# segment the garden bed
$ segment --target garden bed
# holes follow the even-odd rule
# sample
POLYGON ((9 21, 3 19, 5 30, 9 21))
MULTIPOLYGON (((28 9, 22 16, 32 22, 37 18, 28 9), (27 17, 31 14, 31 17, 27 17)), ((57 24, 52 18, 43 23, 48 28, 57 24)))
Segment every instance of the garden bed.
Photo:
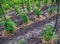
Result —
MULTIPOLYGON (((13 40, 15 38, 19 36, 25 35, 27 33, 35 30, 43 30, 41 29, 46 23, 49 23, 49 22, 54 21, 56 16, 54 16, 48 19, 46 19, 42 21, 38 21, 38 22, 36 22, 28 26, 28 27, 23 27, 23 28, 21 28, 19 30, 17 30, 17 32, 13 33, 14 34, 7 38, 0 38, 3 39, 3 41, 6 41, 6 44, 8 41, 13 40), (39 27, 39 29, 37 29, 39 27)), ((59 15, 59 18, 60 18, 60 15, 59 15)), ((58 27, 60 27, 59 25, 58 27)), ((3 43, 2 41, 1 42, 3 43)), ((37 34, 36 34, 37 35, 37 34)), ((4 43, 5 43, 5 42, 4 43)))
MULTIPOLYGON (((24 23, 20 21, 22 20, 17 16, 16 16, 14 11, 9 11, 7 15, 8 15, 9 18, 9 15, 14 22, 15 22, 18 29, 26 27, 30 25, 32 25, 37 22, 47 20, 49 18, 45 17, 47 16, 43 14, 46 13, 48 8, 47 6, 47 8, 43 8, 41 9, 43 13, 42 18, 37 18, 39 19, 33 17, 35 17, 34 13, 33 12, 30 16, 28 13, 28 16, 31 21, 31 23, 29 22, 31 24, 27 24, 27 26, 23 26, 26 24, 22 24, 24 23), (43 9, 44 9, 44 10, 43 11, 43 9), (35 20, 36 19, 38 20, 35 20), (40 20, 41 19, 43 20, 40 20)), ((3 31, 4 29, 5 28, 3 26, 0 26, 1 29, 3 29, 3 30, 0 31, 3 31)), ((54 17, 53 15, 52 17, 54 17)), ((53 5, 53 7, 54 7, 54 6, 53 5)))
POLYGON ((42 1, 38 0, 21 0, 23 1, 19 0, 8 0, 10 1, 5 0, 4 1, 0 1, 0 44, 60 44, 60 33, 59 35, 60 31, 60 14, 59 15, 60 12, 58 11, 56 10, 58 10, 58 6, 60 6, 60 5, 56 4, 60 1, 55 0, 51 1, 53 0, 46 1, 48 0, 40 0, 42 1), (57 27, 54 27, 56 23, 57 27), (54 28, 56 29, 58 30, 54 30, 54 28), (59 18, 57 18, 58 16, 59 18))
MULTIPOLYGON (((38 26, 38 27, 33 26, 36 28, 33 28, 34 30, 31 31, 27 33, 25 35, 20 36, 9 42, 9 44, 16 44, 16 41, 20 40, 20 39, 25 39, 26 40, 26 44, 42 44, 42 38, 39 37, 41 36, 41 32, 42 32, 44 25, 38 26)), ((60 18, 59 18, 58 23, 59 25, 57 26, 57 30, 59 30, 57 31, 57 34, 59 36, 59 34, 60 32, 58 32, 60 29, 59 28, 60 28, 60 23, 59 22, 60 22, 60 18)), ((47 22, 47 23, 45 23, 45 26, 46 24, 51 24, 51 25, 54 25, 55 24, 55 20, 52 20, 51 22, 47 22)), ((60 41, 59 40, 60 39, 60 37, 58 37, 59 39, 55 42, 55 44, 60 43, 60 41), (59 42, 58 42, 59 41, 59 42)), ((39 25, 39 23, 38 24, 39 25)))

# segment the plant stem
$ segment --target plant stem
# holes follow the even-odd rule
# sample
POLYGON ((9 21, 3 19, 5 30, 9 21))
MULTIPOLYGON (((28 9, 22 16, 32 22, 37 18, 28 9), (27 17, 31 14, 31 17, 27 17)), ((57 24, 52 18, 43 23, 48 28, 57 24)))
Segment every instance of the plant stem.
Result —
POLYGON ((3 8, 1 3, 0 2, 0 6, 4 15, 4 21, 7 22, 5 14, 5 12, 4 8, 3 8))

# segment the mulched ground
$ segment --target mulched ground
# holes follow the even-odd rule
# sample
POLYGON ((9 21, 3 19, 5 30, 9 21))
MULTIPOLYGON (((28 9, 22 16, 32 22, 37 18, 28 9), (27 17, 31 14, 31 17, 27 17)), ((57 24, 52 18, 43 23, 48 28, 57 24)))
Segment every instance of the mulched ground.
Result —
MULTIPOLYGON (((39 23, 36 25, 40 25, 36 27, 34 25, 35 29, 34 27, 33 30, 29 32, 24 35, 20 36, 16 38, 10 42, 8 43, 11 44, 15 44, 16 40, 17 42, 18 40, 23 38, 26 39, 26 44, 42 44, 42 41, 40 37, 40 34, 43 30, 44 25, 39 26, 41 25, 39 23)), ((59 17, 58 23, 59 25, 57 26, 58 30, 59 31, 56 31, 59 37, 60 33, 59 28, 60 28, 60 19, 59 17), (59 26, 59 27, 58 28, 58 26, 59 26)), ((50 24, 54 25, 55 21, 56 20, 52 20, 51 22, 44 23, 46 24, 50 24)), ((60 44, 60 39, 58 39, 55 44, 58 44, 56 43, 60 44)), ((30 29, 31 29, 31 28, 30 27, 30 29)))
MULTIPOLYGON (((21 36, 26 34, 27 33, 35 30, 36 29, 40 30, 45 24, 50 22, 54 20, 55 20, 55 16, 50 19, 46 19, 43 21, 36 22, 32 24, 27 27, 21 28, 18 30, 16 31, 18 32, 12 33, 14 34, 10 37, 6 39, 7 38, 4 38, 0 37, 0 43, 2 44, 6 44, 4 43, 8 44, 6 43, 12 40, 14 40, 14 38, 21 37, 21 36), (38 29, 38 27, 39 27, 39 28, 38 29), (4 42, 3 43, 3 41, 4 41, 4 42)), ((12 12, 14 14, 9 13, 11 14, 11 17, 13 20, 17 25, 18 26, 22 24, 21 19, 20 21, 19 17, 14 15, 16 13, 12 12)), ((26 44, 38 44, 39 44, 39 40, 41 42, 37 36, 37 38, 35 37, 36 38, 33 37, 29 39, 28 38, 28 43, 29 41, 31 42, 26 44), (31 41, 31 39, 32 39, 32 40, 31 41), (38 41, 37 42, 37 40, 38 40, 38 41), (33 43, 32 42, 33 40, 33 43), (36 41, 36 42, 35 43, 35 41, 36 41)), ((29 18, 32 18, 32 20, 34 15, 30 15, 32 16, 29 16, 29 18)), ((42 10, 42 11, 46 12, 43 10, 42 10)), ((58 27, 60 27, 59 25, 58 27)), ((46 10, 46 9, 45 8, 45 10, 46 10)), ((59 17, 60 19, 60 16, 59 17)), ((29 35, 29 34, 28 33, 28 35, 29 35)), ((34 34, 34 36, 35 36, 35 35, 34 34)))

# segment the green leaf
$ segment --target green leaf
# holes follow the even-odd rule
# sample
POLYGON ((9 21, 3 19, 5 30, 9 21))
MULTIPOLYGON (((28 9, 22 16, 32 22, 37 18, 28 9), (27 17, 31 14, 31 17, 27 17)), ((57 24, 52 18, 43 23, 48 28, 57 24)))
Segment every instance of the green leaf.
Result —
POLYGON ((26 0, 26 7, 29 12, 30 10, 30 0, 26 0))
POLYGON ((1 7, 0 9, 0 18, 2 18, 4 14, 3 13, 1 7))
POLYGON ((28 23, 29 18, 28 17, 25 13, 21 12, 19 16, 21 20, 25 23, 28 23))
POLYGON ((50 8, 48 8, 48 12, 50 16, 54 11, 54 9, 50 8))
POLYGON ((8 3, 3 3, 2 6, 5 10, 6 9, 10 7, 8 3))
POLYGON ((43 0, 43 3, 46 5, 48 2, 48 0, 43 0))
POLYGON ((39 17, 41 14, 42 16, 42 12, 40 11, 39 11, 38 7, 35 7, 33 10, 33 11, 35 14, 35 15, 39 17))
POLYGON ((7 23, 6 21, 4 25, 5 30, 9 33, 12 33, 14 29, 15 24, 11 19, 7 19, 7 23))
POLYGON ((50 40, 54 37, 55 37, 55 32, 54 34, 53 29, 54 27, 50 25, 45 25, 44 30, 42 33, 42 36, 45 41, 49 41, 50 40))
POLYGON ((25 44, 25 39, 22 39, 18 41, 17 40, 16 44, 25 44))

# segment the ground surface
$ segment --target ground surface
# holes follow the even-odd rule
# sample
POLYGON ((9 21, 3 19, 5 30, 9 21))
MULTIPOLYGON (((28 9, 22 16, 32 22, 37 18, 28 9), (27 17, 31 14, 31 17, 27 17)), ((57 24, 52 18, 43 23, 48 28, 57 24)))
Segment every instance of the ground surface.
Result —
MULTIPOLYGON (((24 28, 20 28, 20 30, 17 30, 17 32, 13 33, 14 35, 12 35, 12 37, 9 38, 9 39, 8 38, 7 39, 0 37, 0 42, 1 44, 15 44, 16 41, 22 38, 25 38, 26 39, 26 44, 39 44, 42 43, 41 39, 38 38, 40 37, 40 34, 43 31, 43 28, 45 24, 51 24, 51 25, 54 25, 55 24, 55 18, 57 17, 55 16, 49 19, 48 18, 43 21, 36 22, 32 24, 27 27, 24 27, 24 28), (3 42, 3 41, 5 41, 3 42)), ((11 17, 15 23, 17 24, 18 27, 20 25, 23 23, 20 21, 20 19, 19 19, 20 18, 14 15, 16 13, 12 12, 12 13, 10 13, 11 14, 11 17)), ((58 31, 60 27, 60 15, 59 15, 58 26, 57 26, 57 32, 60 35, 58 31)), ((34 20, 34 18, 33 17, 34 15, 29 16, 28 14, 29 18, 32 18, 31 20, 34 20)), ((48 11, 46 9, 41 11, 43 11, 43 14, 48 11)), ((60 40, 57 40, 60 41, 60 40)), ((2 27, 1 27, 2 28, 2 27)), ((59 43, 59 42, 58 43, 59 43)))
MULTIPOLYGON (((41 36, 39 36, 43 29, 44 25, 42 27, 42 25, 37 27, 33 26, 36 27, 32 29, 35 29, 29 32, 24 35, 20 36, 16 38, 7 44, 12 44, 16 42, 18 40, 22 38, 25 38, 26 40, 26 44, 41 44, 39 43, 43 44, 40 42, 42 42, 40 38, 39 37, 41 36)), ((45 24, 49 24, 54 25, 55 21, 54 19, 53 21, 52 21, 48 23, 45 24)), ((57 28, 59 29, 60 25, 60 19, 59 17, 58 24, 57 28)), ((38 24, 39 26, 39 23, 38 24)), ((58 34, 58 31, 57 32, 58 34)), ((58 39, 58 41, 59 41, 59 40, 58 39)))

